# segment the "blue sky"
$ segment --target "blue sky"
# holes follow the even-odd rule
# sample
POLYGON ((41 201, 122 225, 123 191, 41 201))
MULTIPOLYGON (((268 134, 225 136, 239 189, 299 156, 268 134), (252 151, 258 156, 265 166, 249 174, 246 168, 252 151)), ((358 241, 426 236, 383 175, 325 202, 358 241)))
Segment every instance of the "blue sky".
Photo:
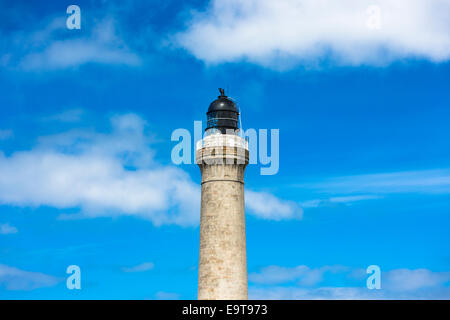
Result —
POLYGON ((405 298, 450 298, 450 131, 448 121, 450 117, 450 25, 442 12, 449 12, 446 1, 399 1, 395 8, 387 0, 349 2, 339 6, 330 1, 215 1, 77 1, 82 17, 80 30, 66 29, 66 2, 0 1, 0 299, 196 299, 197 282, 200 173, 196 165, 175 165, 171 162, 172 132, 179 127, 193 132, 193 121, 205 120, 205 112, 221 86, 240 103, 244 128, 280 129, 279 173, 267 176, 260 174, 261 165, 250 165, 246 171, 247 248, 250 298, 405 298), (377 264, 382 270, 382 290, 367 290, 365 268, 377 264), (79 265, 82 273, 82 290, 66 289, 67 266, 79 265), (374 29, 364 23, 373 4, 380 8, 381 24, 374 29))

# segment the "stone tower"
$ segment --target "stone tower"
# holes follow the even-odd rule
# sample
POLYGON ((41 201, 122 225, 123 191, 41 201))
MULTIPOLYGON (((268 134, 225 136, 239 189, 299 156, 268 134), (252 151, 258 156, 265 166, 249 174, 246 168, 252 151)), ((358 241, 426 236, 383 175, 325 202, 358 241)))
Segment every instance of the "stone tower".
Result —
POLYGON ((219 89, 221 94, 210 106, 207 113, 208 122, 205 137, 197 143, 196 155, 197 163, 200 167, 202 180, 201 189, 200 253, 199 262, 198 299, 241 300, 248 298, 247 281, 245 220, 244 185, 244 174, 245 168, 248 163, 248 146, 245 140, 238 135, 239 113, 235 105, 225 94, 223 89, 219 89))

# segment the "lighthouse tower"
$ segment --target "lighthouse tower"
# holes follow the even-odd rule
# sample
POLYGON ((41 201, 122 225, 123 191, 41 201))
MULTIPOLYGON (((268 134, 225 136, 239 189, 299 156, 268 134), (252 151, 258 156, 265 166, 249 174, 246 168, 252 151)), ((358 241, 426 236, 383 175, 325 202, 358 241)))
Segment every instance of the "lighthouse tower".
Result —
POLYGON ((201 171, 202 182, 201 187, 201 212, 198 293, 198 299, 241 300, 248 298, 247 281, 245 218, 244 189, 244 174, 245 168, 248 163, 248 146, 245 140, 239 136, 239 113, 234 102, 227 97, 223 89, 219 89, 220 95, 217 100, 212 102, 207 113, 207 126, 205 136, 197 145, 196 154, 196 159, 201 171))

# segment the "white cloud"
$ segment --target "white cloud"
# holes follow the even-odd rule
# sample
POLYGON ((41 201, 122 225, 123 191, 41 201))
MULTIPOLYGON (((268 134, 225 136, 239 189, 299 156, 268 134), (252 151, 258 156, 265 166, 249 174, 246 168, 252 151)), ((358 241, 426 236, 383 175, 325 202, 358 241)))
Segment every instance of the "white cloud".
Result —
POLYGON ((17 268, 8 266, 6 265, 0 264, 0 286, 4 286, 8 290, 31 290, 43 287, 48 287, 53 286, 60 282, 62 279, 52 276, 37 272, 24 271, 17 268))
POLYGON ((124 267, 123 266, 122 271, 127 273, 142 272, 152 270, 154 267, 154 263, 150 262, 145 262, 138 265, 131 267, 124 267))
MULTIPOLYGON (((76 129, 50 136, 40 137, 38 146, 28 151, 16 152, 7 157, 0 152, 0 204, 20 206, 49 206, 62 209, 71 208, 81 208, 81 217, 93 217, 126 215, 140 217, 152 221, 155 225, 174 224, 185 226, 197 225, 199 221, 200 205, 200 186, 181 168, 169 165, 162 165, 154 161, 153 157, 155 150, 150 147, 152 141, 146 133, 146 121, 134 114, 111 117, 112 132, 108 134, 76 129)), ((250 213, 263 218, 276 220, 293 218, 296 214, 293 204, 279 199, 272 195, 247 191, 247 204, 250 213)), ((61 218, 74 218, 73 214, 62 214, 61 218)))
POLYGON ((200 204, 199 188, 182 169, 170 166, 161 166, 152 160, 153 151, 146 145, 151 142, 144 133, 145 122, 134 114, 112 117, 113 132, 109 134, 73 130, 59 135, 41 138, 39 146, 29 151, 17 152, 8 157, 0 154, 0 203, 21 206, 37 206, 46 205, 58 208, 68 208, 81 207, 83 215, 89 217, 124 215, 136 215, 150 220, 156 225, 171 223, 183 225, 197 224, 200 204), (125 167, 135 167, 130 171, 125 167))
MULTIPOLYGON (((65 21, 59 18, 51 21, 40 30, 29 35, 21 37, 20 49, 26 48, 20 55, 20 57, 14 57, 10 63, 16 62, 19 67, 25 70, 47 70, 64 69, 78 66, 89 63, 112 64, 134 66, 140 65, 141 61, 140 57, 130 49, 121 37, 117 33, 114 20, 109 18, 101 20, 88 29, 84 29, 77 31, 73 31, 71 35, 61 39, 56 36, 58 32, 65 32, 65 21), (73 36, 78 32, 79 36, 73 36)), ((19 51, 14 45, 15 41, 12 41, 12 49, 19 51)))
POLYGON ((273 220, 296 219, 301 219, 303 214, 303 210, 294 202, 290 201, 285 201, 281 200, 273 195, 269 193, 263 192, 257 192, 249 190, 246 190, 245 194, 246 204, 249 209, 258 217, 264 219, 273 220))
POLYGON ((328 58, 332 59, 335 63, 345 65, 378 65, 388 63, 394 60, 415 57, 428 59, 437 62, 446 61, 450 56, 450 22, 446 14, 450 9, 450 3, 446 0, 414 0, 354 0, 338 1, 316 0, 212 0, 205 12, 194 12, 186 30, 175 35, 173 40, 177 45, 185 48, 196 57, 208 63, 218 63, 238 61, 248 61, 266 66, 281 68, 298 63, 314 65, 328 58), (380 10, 380 29, 370 27, 374 15, 368 8, 376 5, 380 10))
POLYGON ((0 224, 0 234, 6 235, 9 234, 14 234, 18 232, 17 228, 6 223, 7 224, 0 224))

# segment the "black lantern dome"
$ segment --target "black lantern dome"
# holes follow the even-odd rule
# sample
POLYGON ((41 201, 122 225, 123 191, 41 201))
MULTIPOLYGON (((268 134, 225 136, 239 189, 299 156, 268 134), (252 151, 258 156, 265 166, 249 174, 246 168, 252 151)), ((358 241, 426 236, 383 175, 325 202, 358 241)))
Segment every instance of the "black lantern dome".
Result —
POLYGON ((234 102, 229 99, 225 94, 224 89, 219 88, 220 96, 214 101, 210 105, 207 114, 207 126, 206 130, 213 132, 217 130, 224 134, 226 133, 227 129, 236 131, 238 129, 239 113, 234 102))

